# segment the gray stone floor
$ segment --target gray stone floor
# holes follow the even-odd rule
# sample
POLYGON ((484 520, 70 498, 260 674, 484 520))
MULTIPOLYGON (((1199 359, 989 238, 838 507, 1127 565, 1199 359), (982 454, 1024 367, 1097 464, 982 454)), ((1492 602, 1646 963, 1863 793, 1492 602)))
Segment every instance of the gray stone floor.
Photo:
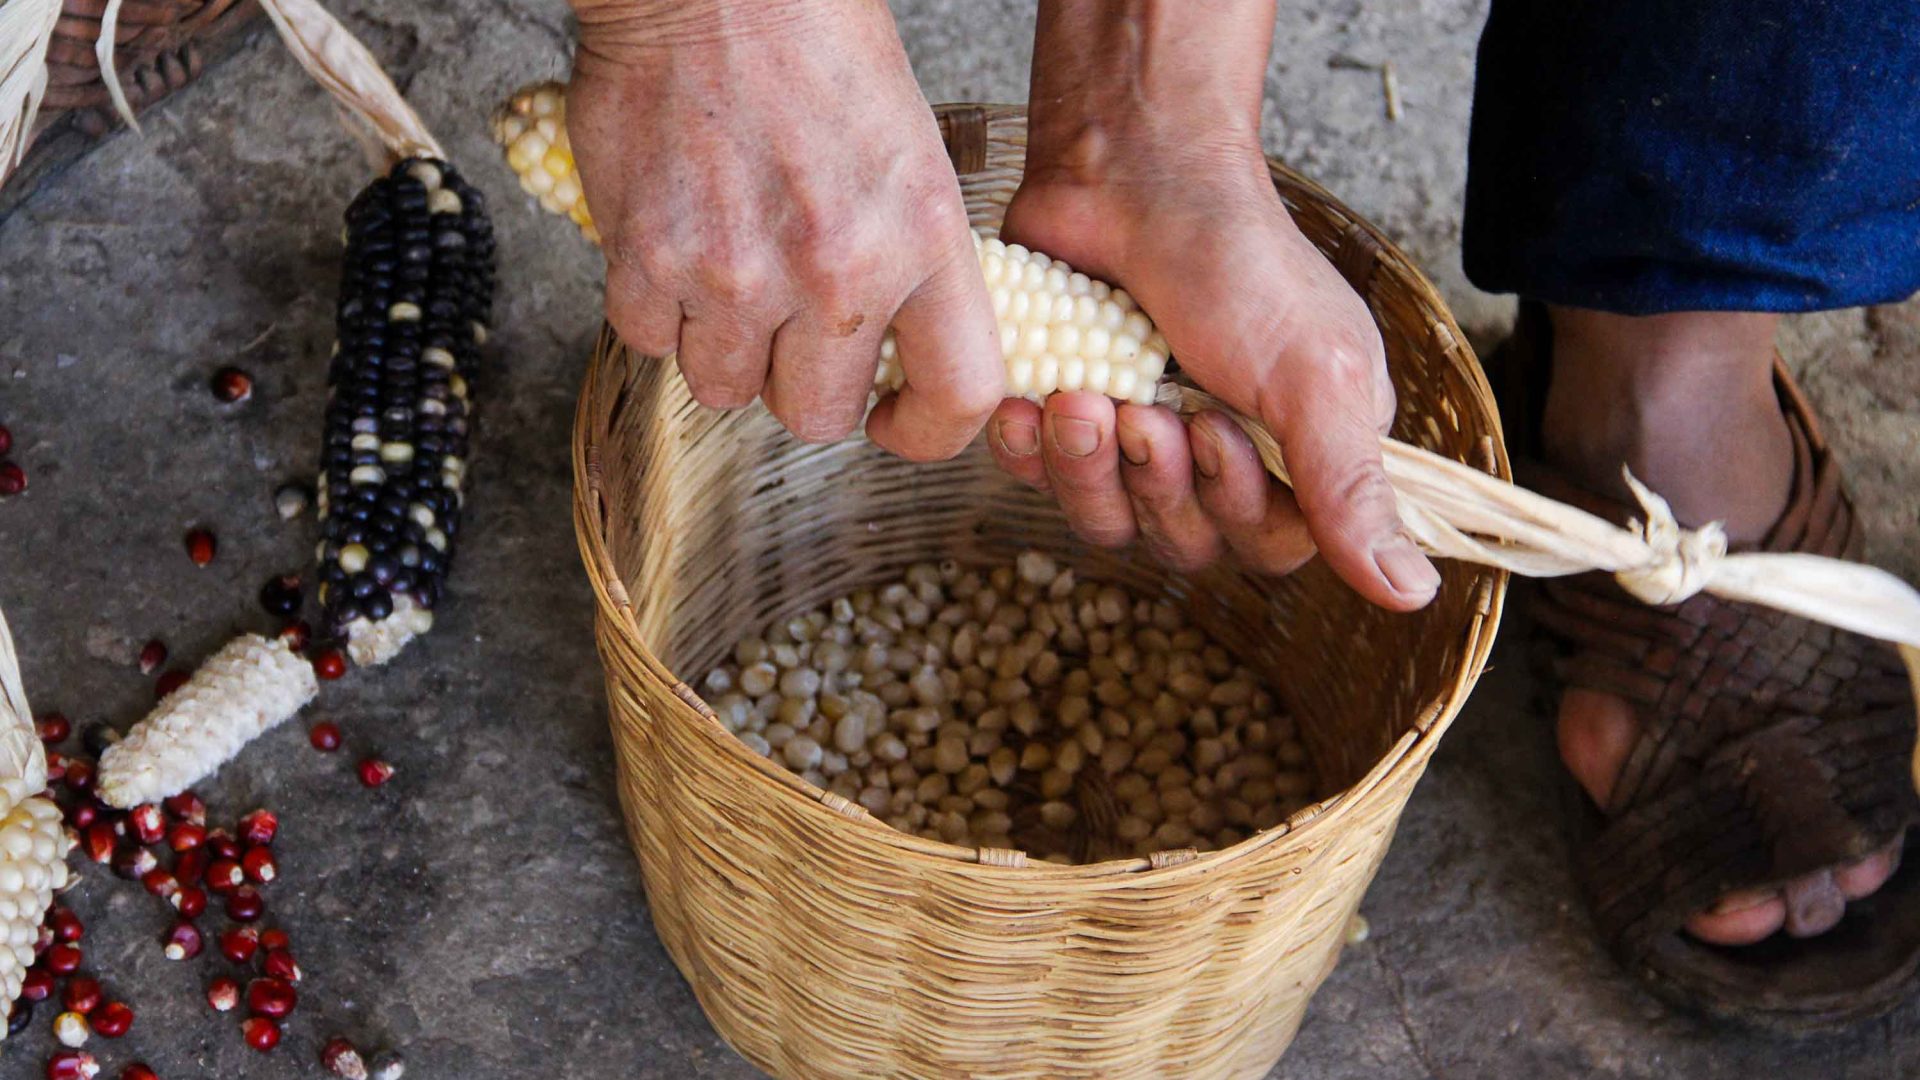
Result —
MULTIPOLYGON (((104 1051, 111 1069, 142 1056, 168 1077, 311 1076, 317 1044, 334 1031, 405 1048, 417 1078, 752 1076, 712 1032, 656 942, 617 816, 587 587, 575 563, 566 439, 579 372, 596 327, 597 257, 577 236, 528 208, 485 138, 484 111, 523 80, 564 70, 569 29, 559 0, 336 2, 391 67, 469 176, 495 196, 502 299, 462 563, 440 628, 393 670, 336 684, 305 718, 339 720, 354 752, 380 751, 399 767, 393 784, 368 793, 351 778, 352 753, 326 758, 306 748, 302 722, 272 733, 203 789, 218 815, 267 804, 283 812, 283 878, 267 895, 309 972, 287 1043, 273 1059, 256 1057, 198 999, 213 966, 169 964, 154 943, 164 924, 153 900, 95 873, 71 900, 90 922, 89 965, 141 1011, 132 1035, 104 1051)), ((318 93, 271 40, 265 40, 147 116, 147 138, 116 137, 0 225, 0 420, 14 430, 32 490, 0 505, 0 589, 38 705, 126 725, 151 697, 131 658, 155 634, 191 658, 259 620, 251 595, 268 574, 306 565, 311 522, 280 523, 268 498, 280 478, 311 472, 344 205, 368 174, 318 93), (204 389, 209 372, 227 362, 253 369, 259 392, 244 407, 218 408, 204 389), (202 571, 180 556, 181 531, 200 522, 219 530, 222 556, 202 571)), ((1333 974, 1278 1075, 1299 1078, 1523 1077, 1888 1078, 1920 1075, 1920 1004, 1845 1037, 1790 1044, 1720 1031, 1651 1003, 1597 951, 1568 882, 1561 775, 1522 664, 1519 621, 1409 808, 1396 846, 1365 905, 1375 931, 1333 974)), ((1268 144, 1384 226, 1428 266, 1479 341, 1496 337, 1511 307, 1464 284, 1457 258, 1464 129, 1481 0, 1331 0, 1287 5, 1269 78, 1268 144), (1395 63, 1406 114, 1387 123, 1379 78, 1350 61, 1395 63)), ((1920 312, 1911 306, 1798 320, 1788 337, 1851 462, 1881 549, 1909 577, 1920 572, 1914 478, 1920 440, 1920 312)), ((1032 3, 1021 0, 901 0, 894 8, 932 99, 1023 99, 1032 3)), ((0 1055, 0 1076, 36 1077, 51 1044, 44 1017, 0 1055)))

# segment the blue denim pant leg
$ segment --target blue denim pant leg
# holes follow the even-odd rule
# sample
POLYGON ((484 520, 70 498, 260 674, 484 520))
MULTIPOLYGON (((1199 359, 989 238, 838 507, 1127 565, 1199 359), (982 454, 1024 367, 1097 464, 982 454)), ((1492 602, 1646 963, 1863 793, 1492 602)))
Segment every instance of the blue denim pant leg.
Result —
POLYGON ((1633 315, 1686 310, 1804 311, 1895 301, 1920 290, 1920 0, 1495 0, 1481 43, 1472 122, 1464 246, 1466 272, 1482 289, 1633 315))

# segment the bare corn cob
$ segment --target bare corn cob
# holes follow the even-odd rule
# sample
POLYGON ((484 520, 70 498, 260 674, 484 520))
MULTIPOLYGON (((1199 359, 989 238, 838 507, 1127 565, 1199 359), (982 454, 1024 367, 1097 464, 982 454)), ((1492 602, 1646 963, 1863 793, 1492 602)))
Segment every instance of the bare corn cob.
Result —
MULTIPOLYGON (((1039 400, 1056 391, 1086 390, 1142 405, 1154 404, 1169 358, 1168 343, 1126 292, 1076 272, 1065 263, 1026 248, 983 237, 975 231, 975 247, 994 305, 1007 369, 1007 395, 1039 400)), ((525 87, 494 115, 494 133, 523 186, 550 211, 571 217, 595 244, 600 240, 584 202, 565 128, 565 88, 555 81, 525 87)), ((900 390, 905 380, 891 331, 883 340, 874 388, 882 394, 900 390)))
POLYGON ((566 216, 579 226, 589 240, 597 244, 601 240, 587 208, 575 166, 565 122, 566 105, 564 84, 551 81, 525 86, 492 116, 493 138, 505 148, 507 160, 520 179, 522 187, 537 198, 546 210, 566 216))
POLYGON ((246 634, 229 642, 197 669, 188 682, 161 701, 152 712, 99 757, 98 796, 110 805, 126 808, 172 796, 211 774, 256 736, 292 716, 318 693, 313 666, 292 651, 285 639, 246 634))
POLYGON ((444 163, 422 158, 402 162, 363 191, 347 212, 348 240, 338 307, 339 339, 329 373, 330 393, 317 507, 325 533, 317 553, 326 631, 345 636, 357 663, 383 663, 431 625, 431 609, 439 601, 459 524, 471 422, 469 396, 491 307, 493 239, 482 196, 444 163))
MULTIPOLYGON (((55 893, 68 885, 68 870, 65 859, 72 846, 59 807, 42 795, 23 800, 0 820, 0 1011, 9 1015, 21 989, 25 972, 34 961, 37 933, 55 893)), ((0 1024, 0 1038, 4 1038, 5 1025, 0 1024)))

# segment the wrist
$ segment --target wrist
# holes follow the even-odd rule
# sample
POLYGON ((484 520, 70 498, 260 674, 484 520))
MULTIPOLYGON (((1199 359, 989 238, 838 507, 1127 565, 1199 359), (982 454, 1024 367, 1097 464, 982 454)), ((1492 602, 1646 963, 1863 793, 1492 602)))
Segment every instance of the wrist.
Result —
POLYGON ((1097 186, 1139 171, 1140 164, 1161 168, 1186 158, 1207 168, 1244 168, 1261 164, 1259 120, 1275 0, 1213 0, 1197 7, 1184 0, 1043 0, 1038 19, 1029 112, 1028 180, 1097 186))

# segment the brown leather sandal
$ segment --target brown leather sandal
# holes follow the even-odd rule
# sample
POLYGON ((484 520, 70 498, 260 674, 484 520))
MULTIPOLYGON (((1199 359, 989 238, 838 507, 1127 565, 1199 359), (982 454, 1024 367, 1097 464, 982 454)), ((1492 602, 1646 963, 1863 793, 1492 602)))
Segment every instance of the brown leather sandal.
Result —
MULTIPOLYGON (((24 161, 0 191, 1 219, 37 185, 63 168, 119 123, 94 54, 106 0, 65 0, 47 55, 48 85, 36 126, 38 131, 24 161)), ((238 32, 262 13, 255 0, 123 0, 116 29, 115 66, 130 107, 139 112, 191 82, 209 62, 225 56, 245 40, 238 32)))
MULTIPOLYGON (((1798 941, 1781 934, 1746 948, 1710 946, 1684 933, 1683 922, 1732 890, 1774 886, 1812 871, 1849 864, 1901 838, 1920 813, 1908 768, 1916 732, 1912 687, 1894 648, 1767 609, 1698 596, 1670 608, 1650 608, 1628 596, 1609 576, 1592 574, 1545 582, 1532 608, 1535 620, 1560 646, 1556 681, 1620 696, 1635 705, 1642 730, 1578 855, 1579 876, 1601 936, 1620 961, 1665 998, 1772 1031, 1807 1034, 1884 1014, 1907 996, 1920 970, 1920 873, 1898 871, 1876 895, 1853 903, 1832 932, 1798 941)), ((1795 444, 1796 468, 1788 507, 1758 549, 1861 558, 1862 538, 1837 465, 1802 394, 1778 363, 1775 380, 1795 444)), ((1545 310, 1528 304, 1514 336, 1487 363, 1504 408, 1510 433, 1536 431, 1552 344, 1545 310)), ((1634 512, 1530 464, 1521 475, 1525 485, 1623 523, 1634 512)))

